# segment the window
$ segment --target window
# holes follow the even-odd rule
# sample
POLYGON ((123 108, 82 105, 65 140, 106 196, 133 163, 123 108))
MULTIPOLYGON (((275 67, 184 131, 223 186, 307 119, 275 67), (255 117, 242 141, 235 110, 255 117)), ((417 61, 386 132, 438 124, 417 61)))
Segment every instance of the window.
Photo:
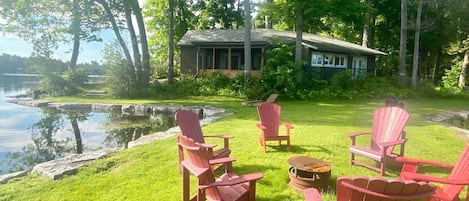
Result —
POLYGON ((354 57, 352 63, 352 78, 356 78, 358 77, 366 74, 367 66, 367 59, 366 57, 362 57, 358 56, 359 57, 354 57))
POLYGON ((347 55, 343 54, 326 53, 320 52, 313 52, 311 58, 311 66, 316 67, 331 67, 346 68, 347 66, 347 55))
POLYGON ((334 66, 334 54, 324 54, 324 58, 323 63, 324 66, 328 66, 330 67, 334 66))
POLYGON ((215 49, 215 64, 214 69, 228 69, 228 50, 226 49, 215 49))
POLYGON ((341 55, 337 54, 336 56, 335 54, 335 66, 340 67, 346 67, 347 65, 347 56, 345 55, 341 55))
POLYGON ((314 52, 312 54, 311 61, 311 65, 314 66, 322 66, 323 62, 323 55, 322 53, 314 52))

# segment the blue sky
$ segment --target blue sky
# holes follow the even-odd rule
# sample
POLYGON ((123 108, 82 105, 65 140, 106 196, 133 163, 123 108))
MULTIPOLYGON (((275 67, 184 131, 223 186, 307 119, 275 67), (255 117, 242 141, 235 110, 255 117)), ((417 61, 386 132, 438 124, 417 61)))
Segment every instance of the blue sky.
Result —
MULTIPOLYGON (((100 34, 104 41, 102 42, 92 42, 88 43, 84 42, 81 43, 81 49, 78 60, 79 63, 83 63, 93 61, 102 61, 102 56, 101 51, 103 48, 105 43, 109 42, 115 38, 114 33, 110 30, 105 30, 100 34)), ((6 53, 7 54, 16 55, 24 57, 30 57, 32 50, 32 44, 17 37, 13 35, 7 35, 0 32, 0 54, 6 53)), ((55 52, 53 57, 65 61, 69 61, 71 56, 72 42, 67 44, 60 44, 58 49, 55 52)))

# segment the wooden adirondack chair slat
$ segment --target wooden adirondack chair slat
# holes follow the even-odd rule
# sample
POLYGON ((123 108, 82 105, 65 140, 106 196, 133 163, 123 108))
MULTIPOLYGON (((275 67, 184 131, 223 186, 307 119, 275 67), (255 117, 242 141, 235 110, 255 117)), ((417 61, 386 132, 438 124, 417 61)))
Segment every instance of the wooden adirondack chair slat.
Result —
MULTIPOLYGON (((392 201, 396 200, 417 201, 428 201, 435 192, 435 188, 431 185, 425 182, 409 181, 394 179, 387 180, 382 178, 369 178, 361 176, 355 177, 339 177, 337 180, 337 201, 392 201)), ((318 190, 313 188, 309 188, 304 190, 304 195, 307 201, 322 201, 318 190)))
POLYGON ((183 135, 178 135, 178 144, 187 154, 187 156, 181 163, 183 167, 183 191, 182 195, 183 201, 196 200, 212 200, 235 201, 255 201, 255 189, 256 181, 263 177, 262 173, 255 173, 239 176, 231 172, 225 173, 216 179, 214 173, 213 168, 210 163, 209 152, 202 146, 194 142, 194 140, 183 135), (197 194, 189 198, 190 188, 190 183, 189 174, 196 176, 198 184, 197 194))
POLYGON ((350 148, 350 163, 360 165, 380 172, 382 177, 385 173, 385 165, 386 159, 393 159, 404 154, 404 146, 407 139, 404 136, 404 129, 410 116, 403 108, 397 107, 383 107, 375 110, 373 115, 372 132, 356 132, 347 134, 352 139, 352 144, 350 148), (359 145, 357 143, 357 137, 363 135, 371 135, 371 138, 369 146, 359 145), (356 155, 371 159, 380 163, 380 168, 356 159, 356 155), (399 153, 394 153, 394 146, 400 146, 399 153))
MULTIPOLYGON (((458 196, 465 186, 469 186, 469 143, 467 143, 464 149, 460 155, 454 166, 449 164, 443 163, 436 161, 399 157, 395 159, 402 162, 404 162, 403 167, 401 171, 400 178, 403 179, 409 179, 421 181, 438 183, 443 184, 441 187, 438 187, 434 196, 434 200, 448 201, 459 200, 458 196), (447 178, 437 177, 418 172, 419 165, 428 165, 451 169, 451 172, 447 178)), ((466 201, 469 201, 469 196, 466 195, 466 201)))
MULTIPOLYGON (((182 110, 175 113, 175 118, 178 125, 181 130, 181 134, 186 136, 192 139, 197 143, 205 145, 206 149, 208 150, 209 158, 214 159, 226 157, 229 157, 231 150, 229 147, 229 139, 234 137, 230 135, 214 135, 204 136, 200 125, 199 120, 198 114, 187 110, 182 110), (224 141, 223 147, 215 150, 213 147, 217 145, 206 144, 205 137, 222 138, 224 141)), ((179 160, 180 162, 184 160, 184 155, 182 152, 182 148, 179 148, 179 160)), ((229 166, 219 166, 219 168, 225 168, 225 171, 229 172, 232 171, 230 164, 225 164, 229 166)), ((182 169, 182 167, 179 168, 182 169)))
POLYGON ((291 150, 290 143, 290 130, 294 127, 290 124, 285 122, 281 122, 280 120, 281 106, 275 103, 264 103, 257 106, 258 115, 260 120, 260 122, 256 124, 257 128, 261 131, 261 135, 259 139, 261 146, 263 146, 264 151, 266 154, 266 141, 278 141, 278 144, 281 145, 281 141, 287 141, 287 150, 289 151, 291 150), (280 135, 279 129, 282 124, 285 128, 285 135, 280 135))

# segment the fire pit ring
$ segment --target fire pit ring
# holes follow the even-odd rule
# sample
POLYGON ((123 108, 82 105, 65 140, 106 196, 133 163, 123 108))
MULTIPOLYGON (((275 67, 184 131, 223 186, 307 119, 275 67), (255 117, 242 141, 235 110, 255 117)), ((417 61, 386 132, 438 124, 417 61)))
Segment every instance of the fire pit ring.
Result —
POLYGON ((289 185, 292 188, 298 191, 303 191, 304 189, 314 187, 321 191, 326 190, 329 184, 329 180, 331 175, 331 168, 330 164, 322 160, 316 158, 305 156, 295 156, 288 159, 288 162, 291 166, 288 171, 290 180, 289 185))

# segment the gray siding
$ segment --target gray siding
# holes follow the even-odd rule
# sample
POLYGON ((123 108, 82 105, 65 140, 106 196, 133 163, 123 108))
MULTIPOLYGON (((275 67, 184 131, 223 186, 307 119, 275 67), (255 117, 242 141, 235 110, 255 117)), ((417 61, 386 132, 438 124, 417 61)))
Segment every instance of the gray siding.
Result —
POLYGON ((183 46, 182 48, 181 46, 181 51, 180 55, 181 59, 181 72, 185 74, 189 74, 194 75, 197 73, 197 48, 193 46, 183 46))

